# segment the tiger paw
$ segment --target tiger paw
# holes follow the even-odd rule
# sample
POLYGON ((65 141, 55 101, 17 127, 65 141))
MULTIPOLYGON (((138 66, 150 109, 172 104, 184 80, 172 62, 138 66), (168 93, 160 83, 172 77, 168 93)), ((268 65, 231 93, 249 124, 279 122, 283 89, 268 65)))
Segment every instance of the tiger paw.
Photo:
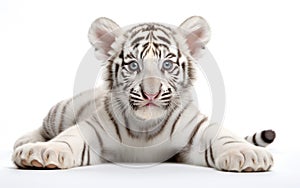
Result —
POLYGON ((43 136, 42 137, 39 130, 34 130, 36 131, 33 131, 23 136, 16 141, 14 145, 14 149, 15 149, 20 146, 28 143, 33 143, 43 141, 45 141, 45 137, 44 139, 43 136))
POLYGON ((31 143, 25 144, 16 148, 13 154, 12 159, 15 164, 20 168, 38 168, 53 169, 55 168, 64 169, 73 167, 75 163, 74 161, 72 152, 68 145, 64 143, 52 142, 38 142, 36 143, 31 143))
POLYGON ((258 147, 246 145, 243 145, 239 147, 229 148, 216 159, 216 168, 220 170, 226 171, 239 172, 261 172, 268 171, 273 165, 273 158, 272 156, 266 149, 258 147))

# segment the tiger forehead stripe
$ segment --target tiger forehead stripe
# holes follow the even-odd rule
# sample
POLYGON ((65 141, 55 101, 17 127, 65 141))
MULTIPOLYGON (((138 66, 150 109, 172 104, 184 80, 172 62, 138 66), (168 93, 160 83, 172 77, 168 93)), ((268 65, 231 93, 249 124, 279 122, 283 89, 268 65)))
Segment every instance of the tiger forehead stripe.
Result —
POLYGON ((125 58, 135 58, 132 52, 129 52, 131 53, 127 54, 125 58))
POLYGON ((162 36, 158 36, 156 37, 163 41, 170 45, 171 45, 171 44, 170 40, 162 36))
MULTIPOLYGON (((172 31, 171 28, 168 27, 160 24, 154 23, 148 23, 144 24, 138 25, 134 27, 129 30, 128 31, 129 36, 130 34, 130 38, 134 38, 138 33, 152 31, 160 31, 165 34, 168 38, 169 37, 173 38, 173 36, 169 34, 173 32, 172 31)), ((161 40, 163 40, 162 38, 161 40)))
POLYGON ((134 45, 139 43, 140 41, 146 39, 143 37, 139 37, 135 38, 131 43, 131 46, 135 46, 134 45))
POLYGON ((173 53, 170 53, 168 54, 164 57, 169 58, 175 57, 177 56, 173 53))

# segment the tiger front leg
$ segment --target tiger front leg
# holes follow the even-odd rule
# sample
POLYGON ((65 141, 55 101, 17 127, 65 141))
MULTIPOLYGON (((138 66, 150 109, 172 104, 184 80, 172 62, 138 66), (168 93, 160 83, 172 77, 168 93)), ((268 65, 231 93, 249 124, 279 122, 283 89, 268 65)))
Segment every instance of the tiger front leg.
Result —
POLYGON ((87 165, 99 163, 100 158, 92 151, 87 143, 83 139, 77 126, 74 126, 67 129, 53 139, 47 142, 42 142, 30 143, 22 145, 16 148, 13 154, 12 159, 15 164, 20 168, 43 168, 50 169, 54 168, 65 169, 74 167, 87 165))
POLYGON ((182 162, 204 166, 211 167, 224 171, 241 172, 257 172, 268 171, 273 165, 273 158, 271 154, 264 148, 252 145, 224 128, 223 128, 218 125, 209 125, 203 132, 200 137, 199 142, 195 142, 189 149, 182 154, 184 161, 182 162))

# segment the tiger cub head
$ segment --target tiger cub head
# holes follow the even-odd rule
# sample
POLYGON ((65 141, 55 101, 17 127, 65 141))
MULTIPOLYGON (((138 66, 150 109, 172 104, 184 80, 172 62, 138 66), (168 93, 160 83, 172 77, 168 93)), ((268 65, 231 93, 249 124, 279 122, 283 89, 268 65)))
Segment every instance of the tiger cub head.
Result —
POLYGON ((210 30, 206 21, 202 17, 194 16, 187 19, 178 27, 155 23, 148 23, 140 24, 124 28, 119 27, 115 22, 107 18, 99 18, 92 23, 88 36, 91 43, 95 49, 95 54, 96 58, 103 62, 106 69, 105 79, 108 83, 108 89, 111 90, 112 100, 118 110, 122 113, 127 113, 142 120, 156 120, 162 118, 167 115, 170 111, 188 101, 189 96, 183 97, 191 85, 194 78, 193 72, 195 64, 194 60, 200 56, 204 48, 210 37, 210 30))

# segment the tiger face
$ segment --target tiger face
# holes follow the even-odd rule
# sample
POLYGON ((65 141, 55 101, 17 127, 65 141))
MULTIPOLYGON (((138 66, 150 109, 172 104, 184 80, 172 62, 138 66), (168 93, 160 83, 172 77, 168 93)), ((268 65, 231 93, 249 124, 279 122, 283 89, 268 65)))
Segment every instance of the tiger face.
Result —
POLYGON ((128 113, 141 120, 156 120, 162 118, 173 109, 183 104, 186 100, 183 95, 191 85, 193 78, 194 63, 193 60, 203 48, 209 37, 208 26, 204 20, 200 17, 191 17, 184 22, 180 27, 171 27, 164 25, 153 23, 140 24, 126 29, 122 29, 114 22, 106 18, 99 18, 93 23, 89 33, 89 38, 95 49, 95 54, 98 59, 102 60, 108 59, 105 64, 107 72, 106 80, 109 82, 108 87, 112 91, 113 105, 122 113, 128 113))
POLYGON ((184 74, 187 73, 185 68, 188 67, 188 59, 182 54, 180 52, 176 45, 176 41, 172 36, 172 30, 168 28, 155 24, 144 24, 127 31, 127 36, 123 46, 123 49, 120 55, 120 62, 116 80, 118 81, 115 83, 120 86, 128 98, 123 102, 128 104, 132 112, 139 118, 147 120, 152 119, 156 119, 164 116, 167 111, 175 105, 180 105, 179 91, 181 91, 184 86, 184 74))

